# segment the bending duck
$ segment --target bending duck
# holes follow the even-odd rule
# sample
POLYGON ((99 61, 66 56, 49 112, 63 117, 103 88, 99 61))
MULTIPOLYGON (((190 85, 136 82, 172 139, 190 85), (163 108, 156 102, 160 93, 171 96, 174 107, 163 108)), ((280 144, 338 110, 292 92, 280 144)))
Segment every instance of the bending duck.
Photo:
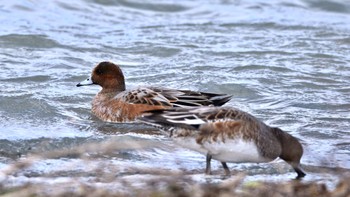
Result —
POLYGON ((265 162, 269 162, 279 157, 291 165, 297 174, 297 180, 306 175, 300 165, 300 160, 303 154, 303 148, 299 141, 294 137, 278 128, 268 126, 253 116, 247 113, 232 107, 195 107, 191 108, 177 108, 160 110, 156 110, 145 112, 143 116, 139 118, 139 121, 159 127, 169 135, 177 143, 185 147, 206 155, 206 174, 211 174, 211 169, 210 162, 212 158, 221 162, 226 174, 229 176, 230 172, 226 162, 242 163, 249 162, 258 163, 265 162))

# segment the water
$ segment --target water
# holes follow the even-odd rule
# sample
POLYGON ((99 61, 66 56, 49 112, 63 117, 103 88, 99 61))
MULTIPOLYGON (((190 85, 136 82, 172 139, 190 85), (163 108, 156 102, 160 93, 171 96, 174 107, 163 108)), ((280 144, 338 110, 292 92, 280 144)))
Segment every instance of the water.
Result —
MULTIPOLYGON (((127 87, 149 85, 232 94, 233 98, 227 105, 238 107, 253 114, 270 125, 277 126, 300 138, 305 148, 305 154, 302 161, 308 174, 304 181, 321 181, 331 186, 335 184, 339 175, 331 170, 340 168, 346 171, 350 170, 350 1, 323 0, 269 1, 251 0, 247 1, 229 0, 194 1, 78 0, 73 2, 66 0, 44 1, 15 0, 0 2, 0 88, 0 170, 9 172, 14 161, 31 160, 32 165, 0 178, 6 185, 19 185, 27 183, 55 184, 75 180, 107 187, 108 177, 102 180, 94 173, 98 170, 137 185, 150 177, 160 175, 153 169, 189 174, 197 181, 221 181, 216 176, 204 177, 204 156, 177 146, 153 129, 142 125, 103 123, 90 114, 90 103, 94 95, 99 91, 99 87, 74 87, 77 83, 88 77, 94 65, 101 61, 110 60, 120 64, 126 77, 127 87), (83 149, 86 153, 50 155, 40 159, 32 159, 32 155, 40 155, 51 151, 76 150, 86 145, 108 141, 117 146, 106 150, 83 149), (138 144, 141 148, 129 147, 127 142, 138 144)), ((248 174, 247 180, 288 180, 294 176, 288 165, 279 160, 269 164, 229 164, 230 168, 248 174)), ((218 174, 223 173, 219 162, 213 162, 214 171, 218 174)))

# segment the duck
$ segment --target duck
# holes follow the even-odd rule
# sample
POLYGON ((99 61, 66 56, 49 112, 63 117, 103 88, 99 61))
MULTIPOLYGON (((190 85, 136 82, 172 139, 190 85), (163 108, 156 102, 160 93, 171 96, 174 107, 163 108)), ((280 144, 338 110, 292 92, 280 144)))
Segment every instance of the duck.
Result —
POLYGON ((98 85, 102 87, 101 91, 97 93, 92 102, 92 106, 91 110, 94 115, 103 121, 110 122, 134 122, 136 118, 140 116, 143 112, 157 109, 178 108, 198 106, 220 106, 226 103, 231 99, 232 95, 211 93, 187 90, 180 90, 168 88, 156 87, 139 87, 127 90, 125 84, 125 78, 121 69, 117 64, 109 61, 104 61, 97 64, 93 69, 90 77, 76 85, 78 87, 92 85, 98 85))
POLYGON ((184 147, 198 152, 206 156, 206 165, 205 174, 211 174, 211 158, 220 161, 225 172, 225 175, 230 175, 230 171, 226 162, 239 163, 263 163, 272 161, 279 158, 288 163, 294 170, 297 174, 296 179, 300 179, 306 175, 301 166, 300 161, 303 154, 303 147, 297 138, 277 127, 270 127, 252 115, 236 108, 229 106, 222 107, 208 106, 198 106, 187 108, 176 108, 152 110, 144 112, 142 116, 138 118, 139 121, 156 127, 167 134, 177 144, 184 147))

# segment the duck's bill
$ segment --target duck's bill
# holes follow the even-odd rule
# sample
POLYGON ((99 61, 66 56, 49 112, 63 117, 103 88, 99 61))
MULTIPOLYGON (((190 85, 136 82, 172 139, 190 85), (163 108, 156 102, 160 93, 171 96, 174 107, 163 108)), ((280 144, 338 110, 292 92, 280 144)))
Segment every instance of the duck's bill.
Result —
POLYGON ((89 78, 81 82, 76 85, 77 87, 89 85, 93 85, 94 84, 90 76, 89 78))

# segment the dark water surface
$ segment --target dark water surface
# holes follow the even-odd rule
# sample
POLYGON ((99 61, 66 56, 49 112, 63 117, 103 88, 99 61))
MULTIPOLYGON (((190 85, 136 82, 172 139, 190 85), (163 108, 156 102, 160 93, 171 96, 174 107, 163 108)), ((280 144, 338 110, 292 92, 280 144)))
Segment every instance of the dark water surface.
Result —
MULTIPOLYGON (((305 148, 305 154, 302 161, 308 174, 304 181, 320 181, 332 186, 340 175, 334 169, 350 170, 350 1, 322 0, 271 1, 253 0, 168 1, 164 0, 78 0, 74 1, 62 0, 15 0, 0 2, 0 181, 7 185, 19 185, 27 183, 62 184, 74 180, 109 187, 107 178, 102 181, 94 172, 98 169, 104 173, 140 186, 143 180, 156 175, 155 169, 168 172, 182 172, 199 181, 221 181, 217 176, 223 173, 219 162, 213 162, 216 176, 204 176, 204 156, 177 146, 164 136, 160 136, 153 128, 130 124, 107 124, 93 117, 90 112, 90 103, 94 95, 99 91, 99 87, 76 88, 76 84, 86 78, 95 64, 101 61, 110 60, 120 64, 126 76, 127 86, 151 85, 182 89, 188 89, 230 94, 234 95, 228 105, 238 107, 253 114, 270 125, 277 126, 300 138, 305 148), (61 150, 83 151, 70 155, 48 156, 39 159, 33 156, 61 150), (12 163, 24 160, 33 163, 25 169, 14 170, 12 163), (98 144, 95 148, 79 149, 85 145, 94 144, 102 142, 109 148, 102 150, 98 144)), ((228 164, 231 169, 249 174, 245 180, 289 180, 295 176, 289 166, 279 159, 269 164, 228 164)))

